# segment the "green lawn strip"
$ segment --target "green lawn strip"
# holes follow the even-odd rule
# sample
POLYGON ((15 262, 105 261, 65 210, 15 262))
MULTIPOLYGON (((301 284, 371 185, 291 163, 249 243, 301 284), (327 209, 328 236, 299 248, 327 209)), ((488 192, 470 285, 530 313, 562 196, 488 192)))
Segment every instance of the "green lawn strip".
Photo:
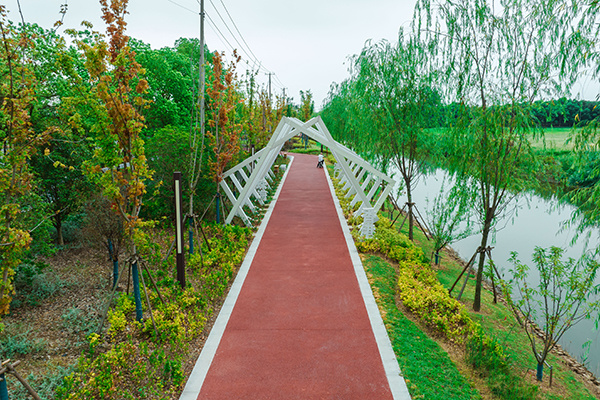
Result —
POLYGON ((363 263, 373 289, 376 294, 376 300, 383 316, 384 322, 401 370, 413 399, 477 399, 482 398, 479 394, 460 373, 445 351, 440 347, 436 341, 430 338, 415 324, 404 316, 402 312, 397 308, 395 301, 397 282, 397 274, 394 267, 378 256, 369 256, 363 263))
MULTIPOLYGON (((487 290, 482 291, 482 311, 478 313, 472 311, 472 306, 475 288, 475 280, 472 276, 468 282, 467 286, 461 300, 474 321, 480 323, 486 333, 497 338, 511 360, 519 375, 525 375, 529 369, 533 375, 537 364, 533 355, 528 338, 516 321, 513 315, 502 302, 494 304, 492 292, 487 290)), ((596 399, 581 382, 576 379, 577 375, 556 355, 552 353, 548 357, 547 361, 553 368, 553 386, 562 386, 564 394, 558 398, 567 399, 596 399)), ((439 280, 446 288, 450 288, 464 267, 444 253, 441 259, 437 275, 439 280)), ((431 245, 424 235, 419 229, 414 229, 416 244, 421 247, 428 257, 431 253, 431 245)), ((547 389, 549 381, 549 370, 546 366, 542 388, 547 389)), ((552 399, 556 397, 549 393, 540 391, 541 398, 552 399)), ((457 295, 463 282, 462 278, 453 292, 453 297, 457 295)), ((402 230, 404 234, 408 233, 406 223, 402 230)))
POLYGON ((544 128, 544 138, 532 139, 531 142, 532 147, 540 149, 554 149, 558 150, 565 149, 573 149, 573 143, 565 143, 573 131, 573 128, 544 128))

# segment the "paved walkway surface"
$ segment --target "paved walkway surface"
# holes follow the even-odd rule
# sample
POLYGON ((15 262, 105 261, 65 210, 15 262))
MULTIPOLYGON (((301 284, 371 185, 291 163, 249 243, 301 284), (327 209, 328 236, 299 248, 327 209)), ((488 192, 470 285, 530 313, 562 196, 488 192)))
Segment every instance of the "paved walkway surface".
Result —
MULTIPOLYGON (((324 170, 315 168, 318 159, 314 156, 294 155, 294 159, 242 285, 218 345, 207 343, 181 399, 394 399, 393 395, 371 324, 324 170), (205 349, 209 354, 213 346, 213 355, 203 357, 205 349)), ((222 313, 228 311, 225 305, 222 313)))

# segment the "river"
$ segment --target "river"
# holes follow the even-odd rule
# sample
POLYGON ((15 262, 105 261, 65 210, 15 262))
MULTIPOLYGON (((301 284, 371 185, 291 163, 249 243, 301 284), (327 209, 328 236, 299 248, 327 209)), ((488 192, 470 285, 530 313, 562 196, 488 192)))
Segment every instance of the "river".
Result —
MULTIPOLYGON (((503 274, 513 265, 508 261, 512 251, 518 252, 520 260, 531 267, 531 283, 537 285, 536 278, 539 282, 539 275, 532 273, 535 269, 531 256, 536 246, 547 248, 554 246, 565 248, 564 257, 580 258, 587 247, 597 248, 600 244, 597 232, 592 234, 590 238, 580 238, 573 245, 574 228, 565 228, 564 223, 570 219, 574 206, 560 204, 555 200, 547 200, 534 195, 522 195, 516 201, 516 211, 512 216, 500 222, 493 243, 492 258, 503 274)), ((584 320, 568 330, 559 342, 570 354, 584 364, 596 377, 600 377, 600 332, 596 330, 593 320, 584 320)), ((428 209, 427 199, 431 203, 439 193, 446 173, 439 169, 434 173, 421 177, 414 192, 413 200, 424 216, 428 209)), ((477 234, 452 244, 452 248, 456 250, 463 259, 468 260, 479 245, 481 236, 477 234)), ((400 197, 399 206, 407 200, 400 197)), ((396 180, 400 180, 400 175, 396 174, 396 180)), ((600 274, 597 278, 597 283, 600 283, 600 274)), ((444 186, 448 186, 447 181, 444 186)))

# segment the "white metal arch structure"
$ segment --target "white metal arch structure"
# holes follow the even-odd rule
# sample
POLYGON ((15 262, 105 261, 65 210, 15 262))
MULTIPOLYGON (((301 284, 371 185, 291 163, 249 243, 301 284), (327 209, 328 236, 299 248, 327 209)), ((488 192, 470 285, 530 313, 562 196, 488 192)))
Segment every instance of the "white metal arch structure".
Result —
POLYGON ((376 169, 351 150, 334 140, 320 117, 316 117, 304 123, 295 118, 283 117, 265 148, 255 154, 224 173, 223 178, 220 184, 224 192, 233 205, 226 219, 228 225, 237 214, 249 227, 252 223, 242 207, 247 206, 253 213, 256 208, 251 198, 262 204, 266 199, 266 188, 272 180, 271 167, 286 141, 299 134, 304 134, 327 147, 336 159, 336 173, 347 191, 346 197, 351 198, 351 205, 362 203, 355 214, 363 216, 364 222, 361 228, 361 234, 367 237, 372 237, 378 211, 394 186, 394 180, 376 169))

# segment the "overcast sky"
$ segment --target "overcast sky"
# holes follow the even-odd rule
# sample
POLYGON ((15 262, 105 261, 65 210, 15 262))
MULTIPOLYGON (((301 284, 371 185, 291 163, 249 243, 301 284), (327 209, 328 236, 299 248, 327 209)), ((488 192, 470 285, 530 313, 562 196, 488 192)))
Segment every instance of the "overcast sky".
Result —
MULTIPOLYGON (((296 104, 300 102, 299 90, 312 90, 317 110, 319 110, 332 82, 340 82, 348 77, 347 56, 359 53, 367 40, 378 41, 384 39, 395 42, 400 26, 409 27, 415 0, 308 0, 301 1, 277 0, 205 0, 205 8, 208 16, 205 29, 207 45, 212 50, 226 51, 229 56, 235 47, 244 59, 238 70, 244 73, 247 61, 253 67, 256 59, 264 66, 258 77, 260 83, 266 85, 268 71, 273 72, 272 85, 273 93, 281 93, 284 87, 296 104)), ((199 38, 199 0, 129 0, 128 35, 150 44, 154 49, 172 45, 180 37, 199 38)), ((60 5, 67 0, 21 0, 21 8, 25 22, 34 22, 50 29, 60 17, 60 5)), ((68 9, 64 22, 64 28, 78 28, 83 19, 92 22, 97 30, 105 31, 105 26, 100 17, 99 0, 68 0, 68 9)), ((585 77, 573 89, 573 95, 593 100, 598 93, 597 83, 585 77)), ((6 0, 10 20, 17 22, 21 20, 16 0, 6 0)))
MULTIPOLYGON (((244 39, 254 55, 248 55, 242 51, 243 63, 238 70, 245 71, 245 62, 254 57, 268 70, 276 74, 272 79, 272 91, 280 93, 284 87, 297 104, 300 100, 299 90, 312 90, 316 106, 319 110, 332 82, 342 82, 347 76, 347 57, 360 51, 367 40, 383 40, 396 41, 398 29, 402 25, 407 26, 412 17, 415 0, 308 0, 300 1, 278 0, 205 0, 205 8, 209 18, 205 27, 208 48, 212 50, 224 50, 231 55, 231 48, 245 47, 244 39), (217 32, 215 24, 229 43, 224 41, 217 32), (227 10, 235 23, 235 27, 229 18, 227 10), (243 40, 238 36, 237 29, 242 34, 243 40), (218 14, 227 22, 227 27, 218 14)), ((154 48, 172 46, 179 37, 199 37, 199 0, 129 0, 128 35, 148 43, 154 48)), ((21 8, 25 22, 34 22, 49 29, 59 17, 60 6, 66 0, 21 0, 21 8)), ((78 28, 83 19, 92 22, 95 28, 104 32, 105 26, 100 17, 100 6, 98 0, 69 0, 67 13, 64 20, 64 28, 78 28)), ((16 0, 6 0, 10 20, 17 22, 21 20, 16 0)), ((268 78, 264 69, 259 76, 260 82, 266 83, 268 78)))

